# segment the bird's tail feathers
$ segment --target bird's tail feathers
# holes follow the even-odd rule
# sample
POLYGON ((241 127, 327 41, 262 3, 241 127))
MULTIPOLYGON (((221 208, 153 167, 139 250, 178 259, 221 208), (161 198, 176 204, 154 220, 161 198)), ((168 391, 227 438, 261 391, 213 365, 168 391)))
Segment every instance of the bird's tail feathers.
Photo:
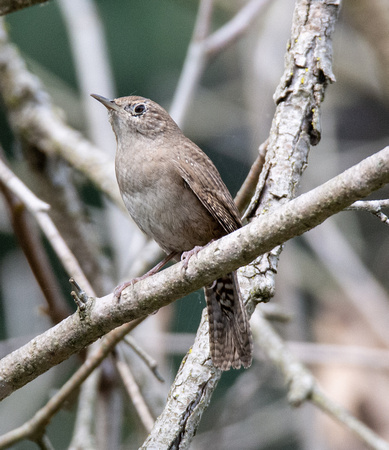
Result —
POLYGON ((212 360, 215 366, 223 370, 227 370, 232 367, 238 369, 242 366, 246 368, 250 366, 252 362, 252 353, 253 347, 252 338, 248 316, 239 291, 238 283, 236 273, 232 272, 218 279, 210 286, 205 288, 205 293, 209 322, 209 334, 210 348, 212 360))

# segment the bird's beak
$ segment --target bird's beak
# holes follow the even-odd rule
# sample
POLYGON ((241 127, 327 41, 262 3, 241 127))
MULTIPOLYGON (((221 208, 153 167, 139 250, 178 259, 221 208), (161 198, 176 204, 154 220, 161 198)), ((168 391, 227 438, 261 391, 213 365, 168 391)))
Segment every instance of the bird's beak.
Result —
POLYGON ((90 95, 101 103, 108 109, 115 110, 115 111, 119 111, 122 109, 112 100, 110 100, 100 95, 96 94, 90 94, 90 95))

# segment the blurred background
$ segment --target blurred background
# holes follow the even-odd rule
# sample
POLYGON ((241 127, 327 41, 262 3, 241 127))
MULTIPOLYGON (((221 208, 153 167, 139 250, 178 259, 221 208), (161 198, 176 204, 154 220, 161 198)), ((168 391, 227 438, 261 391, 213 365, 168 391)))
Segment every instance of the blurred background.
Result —
MULTIPOLYGON (((292 316, 290 322, 276 326, 300 360, 310 367, 325 391, 383 437, 389 440, 389 341, 375 324, 387 318, 389 283, 389 228, 367 212, 347 211, 340 214, 300 238, 287 243, 280 259, 274 302, 292 316)), ((114 2, 59 0, 13 13, 5 18, 9 34, 31 71, 38 76, 60 114, 113 159, 116 143, 104 108, 88 95, 94 92, 111 98, 136 94, 153 99, 170 110, 195 24, 199 1, 160 0, 154 1, 118 0, 114 2)), ((208 62, 185 114, 178 121, 185 133, 212 158, 233 195, 238 191, 269 132, 275 107, 272 97, 283 71, 284 56, 292 22, 294 3, 289 0, 268 1, 243 37, 208 62)), ((299 192, 306 192, 387 145, 389 132, 389 1, 345 0, 334 38, 334 72, 338 82, 328 88, 322 111, 322 141, 313 149, 299 192)), ((48 157, 12 134, 4 107, 0 111, 1 142, 8 164, 38 196, 52 205, 53 218, 75 253, 83 253, 84 267, 98 295, 106 295, 119 282, 138 270, 137 259, 156 252, 125 214, 109 202, 82 175, 73 172, 60 158, 48 157), (75 225, 75 213, 82 213, 83 226, 75 225)), ((250 371, 225 372, 193 442, 193 449, 365 449, 346 431, 308 404, 294 410, 288 405, 282 377, 259 353, 250 371)), ((0 349, 3 356, 53 325, 45 311, 45 302, 13 231, 5 203, 0 199, 0 349)), ((192 343, 205 302, 200 291, 154 314, 136 332, 140 342, 157 363, 166 383, 162 384, 151 377, 130 349, 127 356, 154 417, 158 416, 182 358, 192 343)), ((35 380, 0 404, 0 434, 21 424, 43 405, 80 364, 76 356, 35 380)), ((122 448, 137 449, 147 435, 115 373, 110 373, 107 364, 99 409, 108 408, 117 423, 122 448)), ((51 422, 48 433, 56 450, 69 448, 77 404, 76 397, 51 422)), ((48 245, 43 243, 57 282, 52 290, 74 312, 67 276, 48 245)), ((216 30, 229 20, 246 2, 216 0, 211 27, 216 30)), ((388 187, 374 194, 374 198, 389 198, 388 187)), ((33 448, 33 443, 20 443, 15 449, 33 448)), ((33 220, 30 229, 37 231, 33 220)))

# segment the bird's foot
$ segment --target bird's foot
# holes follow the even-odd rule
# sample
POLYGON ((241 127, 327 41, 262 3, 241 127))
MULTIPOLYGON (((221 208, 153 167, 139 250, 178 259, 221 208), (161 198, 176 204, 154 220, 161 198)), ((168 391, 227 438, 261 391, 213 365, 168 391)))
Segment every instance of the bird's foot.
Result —
POLYGON ((183 263, 182 269, 185 271, 187 270, 190 258, 197 255, 199 251, 200 251, 206 247, 215 240, 210 241, 210 242, 203 246, 196 246, 192 249, 188 251, 183 252, 181 256, 181 260, 183 263))
POLYGON ((146 278, 155 274, 162 268, 172 259, 176 256, 177 256, 177 252, 172 252, 169 254, 159 263, 145 274, 143 276, 135 278, 131 280, 118 285, 113 291, 114 297, 120 300, 121 294, 124 289, 130 286, 132 286, 138 282, 146 278))
POLYGON ((113 292, 115 298, 119 301, 121 296, 122 291, 126 288, 133 285, 138 282, 145 278, 145 276, 143 276, 141 277, 132 279, 132 280, 125 282, 122 283, 115 287, 114 291, 113 292))

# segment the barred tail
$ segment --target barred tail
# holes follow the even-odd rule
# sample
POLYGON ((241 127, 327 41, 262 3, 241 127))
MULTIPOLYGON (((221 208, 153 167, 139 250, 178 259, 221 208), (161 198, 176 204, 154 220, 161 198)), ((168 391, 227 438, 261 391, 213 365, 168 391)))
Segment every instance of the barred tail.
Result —
POLYGON ((252 337, 247 313, 240 294, 237 279, 236 272, 232 272, 218 279, 209 287, 204 288, 205 292, 209 322, 209 336, 210 348, 212 360, 215 366, 223 370, 227 370, 231 368, 239 369, 243 365, 246 369, 251 365, 253 348, 252 337))

